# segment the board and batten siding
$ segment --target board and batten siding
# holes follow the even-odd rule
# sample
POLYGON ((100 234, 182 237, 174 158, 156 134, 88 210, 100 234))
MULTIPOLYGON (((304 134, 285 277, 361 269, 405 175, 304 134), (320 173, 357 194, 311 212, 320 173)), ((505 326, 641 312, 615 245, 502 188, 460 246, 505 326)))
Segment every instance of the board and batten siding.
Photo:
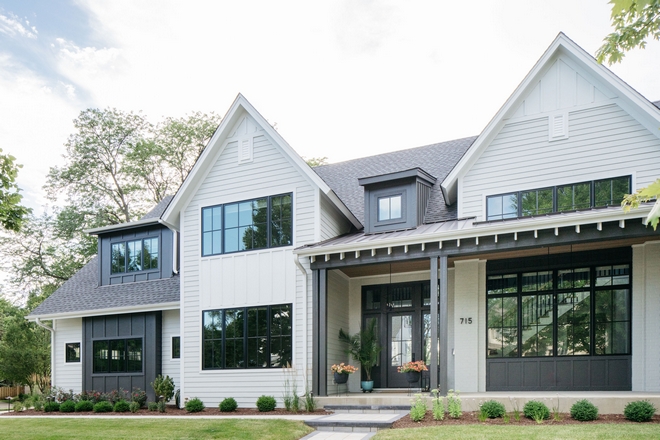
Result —
POLYGON ((215 161, 181 215, 182 288, 181 299, 182 375, 182 399, 198 397, 208 406, 215 406, 225 397, 234 397, 240 406, 254 407, 259 396, 266 394, 281 400, 284 382, 288 379, 297 381, 299 392, 303 391, 305 340, 311 345, 311 325, 304 326, 310 317, 302 312, 311 301, 302 289, 305 277, 294 263, 293 248, 315 241, 317 189, 265 133, 247 113, 237 124, 217 158, 208 158, 215 161), (202 370, 202 314, 204 310, 283 303, 293 303, 293 369, 252 369, 202 370), (293 194, 293 244, 289 246, 205 257, 201 257, 201 209, 205 207, 289 192, 293 194), (245 136, 251 137, 253 144, 252 161, 238 164, 238 143, 245 136))
POLYGON ((180 359, 172 359, 172 337, 176 336, 180 336, 180 327, 179 310, 167 310, 162 312, 162 376, 169 376, 173 379, 176 389, 180 387, 180 359))
POLYGON ((53 320, 55 352, 55 373, 52 382, 53 387, 62 388, 67 391, 72 389, 74 393, 82 393, 82 349, 83 345, 82 336, 82 318, 71 318, 69 319, 59 319, 53 320), (81 362, 66 362, 65 345, 68 343, 80 343, 81 347, 81 362))
POLYGON ((479 220, 485 220, 486 211, 485 202, 487 196, 504 193, 627 175, 633 175, 633 190, 647 185, 656 179, 660 155, 660 139, 622 109, 615 103, 568 111, 568 139, 549 141, 547 115, 507 123, 459 182, 458 217, 475 217, 479 220))

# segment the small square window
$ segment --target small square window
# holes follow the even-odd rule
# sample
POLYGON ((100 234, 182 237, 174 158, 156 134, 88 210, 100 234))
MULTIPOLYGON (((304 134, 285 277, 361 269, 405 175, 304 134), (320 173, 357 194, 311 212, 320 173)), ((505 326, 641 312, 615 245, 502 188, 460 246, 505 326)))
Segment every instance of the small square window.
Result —
POLYGON ((81 344, 79 342, 75 343, 65 343, 65 360, 67 363, 72 362, 80 362, 80 348, 81 344))
POLYGON ((395 195, 397 196, 384 197, 378 198, 378 221, 384 221, 389 220, 398 219, 402 218, 402 195, 395 195))
POLYGON ((180 338, 179 336, 176 336, 172 337, 172 359, 180 359, 180 338))

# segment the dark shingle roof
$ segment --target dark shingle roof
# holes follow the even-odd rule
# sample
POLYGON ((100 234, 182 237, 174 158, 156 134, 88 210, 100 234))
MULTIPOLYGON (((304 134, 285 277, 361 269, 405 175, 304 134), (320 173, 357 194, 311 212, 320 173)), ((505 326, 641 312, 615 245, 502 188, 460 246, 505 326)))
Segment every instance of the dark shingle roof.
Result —
POLYGON ((28 315, 32 317, 57 314, 152 305, 175 302, 179 302, 179 276, 159 280, 104 286, 98 287, 98 257, 96 256, 33 311, 28 315))
POLYGON ((160 218, 167 208, 169 204, 174 197, 173 194, 169 196, 165 196, 153 209, 143 216, 140 220, 144 220, 152 218, 160 218))
POLYGON ((654 105, 660 109, 660 100, 658 101, 652 102, 654 105))
POLYGON ((447 220, 456 218, 456 206, 446 206, 440 186, 441 183, 458 162, 477 137, 472 137, 449 141, 411 149, 403 150, 312 168, 329 186, 352 212, 360 222, 364 224, 364 189, 358 183, 358 178, 381 175, 416 168, 420 168, 438 179, 432 189, 424 222, 429 223, 447 220))

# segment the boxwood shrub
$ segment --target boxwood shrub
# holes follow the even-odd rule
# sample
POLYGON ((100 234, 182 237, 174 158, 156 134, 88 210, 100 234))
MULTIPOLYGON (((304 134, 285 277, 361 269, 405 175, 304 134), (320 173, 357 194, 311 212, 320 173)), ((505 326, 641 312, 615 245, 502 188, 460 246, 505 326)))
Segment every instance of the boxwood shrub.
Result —
POLYGON ((92 401, 87 400, 83 400, 78 402, 75 404, 75 411, 78 412, 86 412, 91 411, 94 409, 94 405, 92 401))
POLYGON ((128 412, 130 409, 130 403, 124 400, 119 400, 114 404, 113 411, 116 412, 128 412))
POLYGON ((93 412, 98 413, 112 412, 113 410, 113 405, 108 401, 101 401, 93 405, 93 412))
POLYGON ((236 410, 238 406, 236 401, 234 398, 230 397, 225 399, 219 404, 219 408, 221 412, 232 412, 236 410))
POLYGON ((626 419, 637 422, 647 422, 651 420, 656 411, 656 409, 654 405, 647 401, 635 401, 627 404, 624 409, 624 415, 626 419))
POLYGON ((274 397, 270 396, 263 395, 258 398, 256 405, 260 412, 266 412, 273 411, 276 407, 276 401, 274 397))
POLYGON ((70 413, 75 411, 76 403, 72 400, 67 400, 60 405, 60 412, 66 413, 70 413))
POLYGON ((195 412, 201 412, 205 407, 202 401, 198 398, 195 398, 188 400, 185 405, 186 412, 187 411, 192 413, 195 412))
POLYGON ((44 406, 44 412, 56 412, 60 411, 60 404, 57 402, 47 402, 44 406))
POLYGON ((494 400, 490 400, 485 402, 481 406, 480 410, 486 417, 491 418, 499 418, 505 416, 506 410, 503 404, 494 400))
POLYGON ((579 421, 590 421, 598 419, 598 409, 594 404, 587 400, 583 399, 576 402, 571 406, 570 413, 572 418, 579 421))
POLYGON ((527 418, 535 420, 546 420, 550 418, 550 410, 543 402, 533 400, 526 403, 523 408, 523 413, 527 418))

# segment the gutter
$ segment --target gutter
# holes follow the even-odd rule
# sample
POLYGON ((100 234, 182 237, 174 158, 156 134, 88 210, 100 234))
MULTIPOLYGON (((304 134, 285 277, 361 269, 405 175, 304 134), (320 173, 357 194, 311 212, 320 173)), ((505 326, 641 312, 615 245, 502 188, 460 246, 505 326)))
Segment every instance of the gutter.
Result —
POLYGON ((54 328, 48 326, 42 323, 39 317, 37 317, 34 322, 39 326, 47 330, 51 333, 51 375, 50 373, 51 379, 51 386, 53 386, 53 380, 56 376, 55 375, 55 369, 56 365, 55 358, 55 332, 54 328))
POLYGON ((303 275, 304 277, 304 286, 303 290, 304 294, 304 299, 303 330, 303 348, 304 346, 303 355, 303 362, 305 374, 304 375, 305 385, 305 389, 307 389, 307 382, 308 378, 307 374, 308 356, 308 321, 307 323, 308 315, 308 278, 309 272, 303 266, 300 261, 300 257, 296 255, 293 255, 294 262, 303 275))

